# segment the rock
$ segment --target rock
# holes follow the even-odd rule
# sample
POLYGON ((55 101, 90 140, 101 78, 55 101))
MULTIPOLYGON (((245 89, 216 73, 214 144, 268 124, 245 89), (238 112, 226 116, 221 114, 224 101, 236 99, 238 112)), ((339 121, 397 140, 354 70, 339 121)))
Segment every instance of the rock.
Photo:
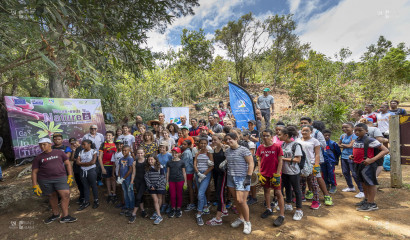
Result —
POLYGON ((20 178, 26 175, 31 173, 32 167, 30 164, 29 166, 28 166, 18 174, 17 178, 20 178))

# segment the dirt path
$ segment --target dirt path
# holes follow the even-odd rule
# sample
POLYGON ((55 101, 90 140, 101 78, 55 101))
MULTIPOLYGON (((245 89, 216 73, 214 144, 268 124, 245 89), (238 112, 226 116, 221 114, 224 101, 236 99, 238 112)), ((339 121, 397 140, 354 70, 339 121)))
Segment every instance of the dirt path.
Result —
MULTIPOLYGON (((272 225, 273 220, 277 215, 264 220, 259 217, 263 210, 263 192, 258 193, 259 202, 251 207, 252 234, 247 236, 242 233, 242 229, 232 229, 228 224, 237 217, 231 212, 224 220, 224 225, 215 227, 204 226, 200 227, 195 224, 194 212, 184 213, 181 219, 170 219, 166 216, 160 226, 154 226, 150 220, 140 218, 133 224, 127 224, 125 217, 119 215, 119 210, 103 202, 99 208, 95 210, 90 207, 82 212, 75 212, 77 206, 73 200, 71 204, 70 213, 79 219, 76 223, 68 224, 62 224, 55 222, 49 225, 42 224, 42 220, 50 215, 42 198, 33 197, 27 200, 21 201, 6 209, 0 211, 0 239, 140 239, 297 239, 301 238, 310 239, 410 239, 410 216, 409 212, 410 202, 410 166, 403 166, 403 172, 405 187, 401 189, 394 189, 388 188, 390 181, 389 172, 383 172, 380 178, 381 188, 377 194, 377 200, 380 210, 366 213, 356 211, 353 205, 357 201, 352 193, 343 193, 339 191, 346 186, 339 166, 337 170, 338 191, 333 197, 335 205, 331 207, 322 207, 318 210, 309 210, 309 202, 303 202, 304 218, 298 222, 292 220, 292 214, 287 211, 284 225, 276 229, 272 225), (19 222, 21 225, 23 229, 19 229, 19 222)), ((28 178, 23 178, 17 183, 29 189, 30 185, 28 178)), ((217 210, 213 207, 210 215, 205 215, 204 220, 210 219, 217 210)), ((3 187, 11 182, 2 182, 0 187, 3 187)), ((100 198, 104 199, 101 187, 100 198)), ((77 197, 75 191, 71 198, 77 197)), ((152 209, 147 210, 152 213, 152 209)))

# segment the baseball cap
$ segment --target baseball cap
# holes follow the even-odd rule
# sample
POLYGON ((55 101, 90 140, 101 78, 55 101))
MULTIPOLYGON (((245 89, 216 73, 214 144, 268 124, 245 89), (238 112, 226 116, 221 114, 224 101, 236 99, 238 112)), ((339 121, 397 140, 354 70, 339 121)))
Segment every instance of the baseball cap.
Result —
POLYGON ((182 126, 184 127, 181 127, 181 130, 185 129, 188 130, 190 129, 186 126, 182 126))
POLYGON ((256 125, 256 121, 254 120, 249 120, 248 123, 252 123, 252 124, 256 125))
POLYGON ((271 90, 268 88, 266 88, 262 91, 267 92, 271 90))
POLYGON ((74 138, 70 138, 69 141, 69 143, 76 142, 77 140, 77 139, 73 137, 74 138))
POLYGON ((206 126, 202 126, 200 127, 199 128, 199 129, 203 129, 208 130, 208 127, 206 126))
POLYGON ((115 142, 115 144, 124 144, 123 140, 121 139, 117 139, 115 142))
POLYGON ((50 143, 51 144, 52 143, 50 139, 48 138, 41 138, 38 143, 40 144, 41 143, 50 143))
POLYGON ((171 150, 174 151, 178 152, 176 153, 181 153, 181 149, 179 147, 175 147, 171 150))

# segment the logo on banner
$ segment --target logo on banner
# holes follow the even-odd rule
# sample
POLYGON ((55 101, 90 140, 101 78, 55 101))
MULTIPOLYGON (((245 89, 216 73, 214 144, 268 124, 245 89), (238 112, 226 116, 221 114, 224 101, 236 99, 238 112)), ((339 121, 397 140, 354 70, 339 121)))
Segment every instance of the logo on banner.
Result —
POLYGON ((42 99, 31 99, 31 104, 33 105, 37 105, 41 106, 45 104, 44 103, 42 99))
POLYGON ((241 108, 245 108, 246 107, 245 102, 244 100, 239 100, 238 103, 239 101, 239 106, 237 107, 241 108))
POLYGON ((54 99, 49 99, 48 102, 50 104, 54 104, 54 99))
POLYGON ((15 105, 25 105, 26 104, 26 100, 24 99, 20 99, 14 98, 13 100, 15 105))
POLYGON ((181 123, 180 118, 170 118, 170 123, 180 124, 181 123))

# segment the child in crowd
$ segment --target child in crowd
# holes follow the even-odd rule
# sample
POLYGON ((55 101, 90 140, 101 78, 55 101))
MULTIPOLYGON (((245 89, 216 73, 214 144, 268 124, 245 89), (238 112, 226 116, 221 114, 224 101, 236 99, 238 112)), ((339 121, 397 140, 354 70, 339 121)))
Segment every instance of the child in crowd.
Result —
POLYGON ((140 148, 142 144, 144 141, 143 137, 145 132, 146 132, 146 128, 145 125, 140 125, 138 129, 140 130, 133 132, 138 134, 133 135, 135 136, 135 144, 134 148, 136 149, 140 148))
POLYGON ((279 133, 279 138, 282 142, 283 158, 282 177, 286 192, 286 198, 285 211, 293 211, 292 202, 292 193, 294 192, 295 196, 296 210, 293 219, 297 221, 301 220, 303 216, 302 205, 302 193, 300 189, 300 169, 299 165, 301 161, 303 154, 301 145, 292 139, 297 138, 298 134, 296 128, 292 126, 288 126, 281 129, 279 133))
POLYGON ((143 139, 144 141, 141 145, 141 146, 144 150, 145 156, 146 159, 149 155, 157 155, 158 151, 158 149, 157 145, 154 140, 154 136, 152 132, 151 131, 146 131, 143 135, 143 139))
POLYGON ((186 169, 186 177, 187 187, 189 192, 189 196, 190 202, 187 206, 185 210, 186 211, 190 211, 194 209, 195 209, 194 196, 193 180, 195 171, 194 168, 193 155, 191 150, 192 142, 189 140, 184 140, 181 146, 182 155, 181 156, 181 160, 184 161, 186 169))
MULTIPOLYGON (((281 226, 285 218, 284 213, 284 199, 281 190, 281 175, 283 162, 282 160, 283 152, 281 146, 273 143, 273 133, 271 129, 266 129, 262 131, 262 143, 258 148, 256 155, 258 159, 259 171, 259 179, 264 189, 265 202, 270 204, 270 197, 271 189, 273 189, 274 193, 278 200, 278 204, 280 209, 280 214, 274 222, 274 226, 281 226)), ((267 208, 265 212, 261 216, 262 218, 266 218, 271 215, 273 215, 272 207, 267 203, 267 208)))
POLYGON ((207 138, 200 138, 199 143, 199 150, 195 157, 194 162, 194 167, 196 174, 196 185, 198 188, 198 204, 197 211, 198 211, 196 216, 197 224, 200 226, 205 225, 202 218, 202 214, 209 214, 209 209, 207 205, 207 199, 205 193, 208 187, 209 183, 211 179, 211 172, 213 168, 214 161, 213 160, 213 155, 207 150, 208 142, 207 138))
POLYGON ((116 150, 116 146, 114 142, 113 143, 114 133, 111 131, 107 131, 105 135, 105 137, 106 141, 102 144, 101 145, 99 151, 100 152, 99 156, 98 156, 102 174, 102 176, 105 180, 107 189, 108 196, 107 197, 107 203, 108 203, 114 198, 116 198, 116 184, 115 179, 114 179, 112 174, 113 170, 113 164, 111 161, 113 155, 115 154, 116 150))
POLYGON ((192 140, 190 141, 194 142, 193 138, 190 136, 189 135, 189 128, 185 126, 181 128, 182 132, 182 139, 181 136, 178 140, 178 147, 180 147, 181 146, 183 141, 186 140, 192 140))
POLYGON ((114 142, 119 139, 119 138, 123 133, 122 129, 121 128, 117 128, 115 133, 114 142))
POLYGON ((164 142, 168 144, 168 150, 166 151, 171 152, 171 148, 172 149, 175 147, 176 143, 174 139, 172 138, 170 138, 170 134, 169 130, 165 129, 163 129, 162 132, 161 136, 161 140, 158 145, 159 145, 164 142))
MULTIPOLYGON (((168 143, 166 142, 162 142, 159 147, 159 152, 160 152, 157 156, 159 163, 160 161, 161 166, 164 170, 165 176, 167 173, 167 162, 172 160, 172 156, 168 151, 168 143)), ((168 212, 171 210, 170 206, 167 205, 166 200, 166 195, 164 194, 163 193, 162 198, 161 213, 168 212), (168 211, 167 209, 168 206, 168 211)))
POLYGON ((375 201, 375 197, 377 190, 376 184, 377 186, 378 184, 376 175, 377 165, 376 161, 384 156, 389 153, 389 150, 376 140, 367 136, 366 137, 367 129, 367 125, 362 123, 358 123, 355 128, 354 131, 357 138, 353 145, 353 154, 350 158, 354 161, 355 167, 359 181, 363 184, 364 196, 365 194, 364 200, 356 204, 358 211, 373 211, 379 209, 375 201), (376 154, 375 148, 376 150, 377 148, 380 152, 376 154))
POLYGON ((69 159, 72 154, 75 154, 71 151, 73 150, 68 146, 63 145, 63 137, 61 133, 54 133, 53 136, 53 141, 54 145, 52 145, 52 149, 57 149, 63 151, 69 159))
POLYGON ((99 204, 98 195, 98 190, 96 182, 97 180, 96 163, 97 155, 97 151, 94 149, 92 149, 92 141, 87 139, 82 141, 82 146, 83 150, 80 153, 76 161, 76 164, 81 167, 81 181, 83 185, 84 191, 84 200, 80 207, 76 210, 81 211, 91 205, 89 201, 90 197, 90 186, 92 189, 94 200, 93 209, 98 208, 99 204))
POLYGON ((174 139, 175 142, 177 142, 179 137, 178 134, 179 128, 175 123, 172 123, 168 124, 166 128, 170 133, 170 137, 174 139))
POLYGON ((323 153, 324 155, 324 162, 319 165, 321 165, 321 169, 323 176, 323 178, 326 184, 326 188, 328 189, 329 193, 334 194, 337 190, 336 185, 337 187, 336 177, 334 172, 335 170, 335 165, 339 160, 340 154, 341 156, 341 151, 337 143, 331 140, 331 131, 327 129, 326 129, 322 131, 326 141, 326 148, 323 153))
POLYGON ((131 181, 132 174, 133 170, 133 164, 134 160, 131 155, 131 147, 128 145, 124 145, 122 149, 123 157, 120 159, 119 164, 119 174, 117 179, 117 183, 122 185, 123 195, 124 195, 125 207, 121 213, 125 215, 126 217, 130 217, 131 216, 131 212, 134 208, 134 197, 133 184, 131 181))
POLYGON ((122 125, 122 128, 123 134, 118 138, 123 140, 124 145, 127 145, 131 147, 131 154, 133 155, 134 150, 133 147, 135 144, 135 137, 130 133, 128 125, 122 125))
MULTIPOLYGON (((122 140, 120 139, 118 139, 115 141, 116 149, 117 150, 112 156, 111 162, 113 162, 113 167, 112 176, 116 179, 118 178, 119 174, 120 160, 123 156, 122 149, 123 145, 124 145, 122 140)), ((125 204, 123 196, 123 193, 118 195, 121 196, 121 202, 115 207, 117 208, 124 207, 125 209, 125 204)), ((120 187, 120 184, 116 184, 117 191, 115 192, 122 192, 122 187, 120 187)), ((112 198, 112 203, 114 203, 118 200, 117 197, 116 198, 112 198)))
POLYGON ((144 156, 144 152, 142 148, 140 148, 136 150, 136 161, 133 162, 133 170, 131 178, 131 183, 133 183, 136 191, 135 200, 135 205, 132 213, 130 217, 129 218, 129 223, 134 223, 136 218, 136 214, 139 208, 141 209, 141 217, 146 218, 147 214, 144 208, 144 199, 143 197, 146 189, 146 185, 144 177, 146 164, 144 156))
POLYGON ((145 169, 145 173, 144 177, 148 191, 152 198, 154 202, 155 211, 149 219, 154 220, 154 224, 156 225, 160 224, 163 220, 162 215, 161 217, 160 207, 162 203, 162 195, 166 194, 166 184, 165 171, 161 167, 160 163, 155 155, 150 155, 147 160, 147 164, 145 169))
POLYGON ((339 146, 343 149, 341 155, 341 162, 342 172, 346 181, 348 187, 343 189, 342 192, 355 192, 356 190, 353 185, 352 176, 360 192, 354 196, 357 198, 363 198, 364 196, 362 184, 358 181, 355 170, 354 172, 353 160, 349 158, 353 153, 353 148, 354 141, 358 138, 353 132, 354 124, 350 122, 342 124, 342 131, 345 133, 340 136, 339 142, 339 146))
POLYGON ((280 132, 285 126, 285 124, 283 122, 279 121, 276 123, 275 130, 275 136, 273 136, 273 143, 275 144, 279 144, 277 145, 281 146, 283 142, 280 140, 278 136, 280 132))
POLYGON ((173 218, 174 216, 178 218, 182 216, 182 210, 181 210, 183 198, 183 192, 187 178, 186 177, 186 171, 185 162, 180 159, 181 155, 181 149, 177 147, 172 149, 172 160, 167 162, 166 166, 167 170, 167 180, 169 187, 170 200, 172 208, 168 215, 169 218, 173 218))
MULTIPOLYGON (((248 148, 250 151, 254 160, 254 163, 255 165, 256 166, 255 162, 258 160, 255 161, 256 157, 256 145, 251 139, 251 132, 248 130, 244 130, 243 133, 243 140, 248 143, 248 148)), ((247 204, 250 205, 257 203, 256 190, 256 184, 255 186, 251 186, 250 189, 251 190, 249 195, 248 198, 247 204)))

